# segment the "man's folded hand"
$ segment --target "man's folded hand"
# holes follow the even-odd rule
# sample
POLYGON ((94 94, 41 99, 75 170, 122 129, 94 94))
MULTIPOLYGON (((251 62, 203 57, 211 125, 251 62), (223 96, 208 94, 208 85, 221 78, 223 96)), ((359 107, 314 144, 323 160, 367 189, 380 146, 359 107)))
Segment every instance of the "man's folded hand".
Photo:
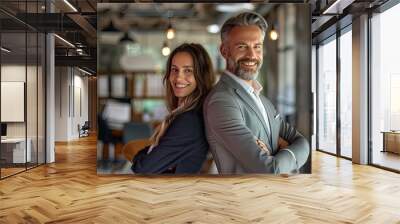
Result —
POLYGON ((266 155, 271 155, 271 151, 262 140, 258 139, 257 138, 256 142, 260 149, 265 152, 268 154, 266 155))
MULTIPOLYGON (((264 142, 260 139, 256 139, 256 143, 262 151, 264 151, 268 154, 266 155, 271 155, 272 150, 268 148, 264 142)), ((279 136, 278 143, 278 149, 280 150, 288 147, 286 146, 289 146, 289 143, 284 139, 280 137, 279 136)))
POLYGON ((284 148, 288 148, 286 147, 289 146, 289 143, 284 139, 280 137, 279 136, 278 142, 278 146, 279 150, 284 148))

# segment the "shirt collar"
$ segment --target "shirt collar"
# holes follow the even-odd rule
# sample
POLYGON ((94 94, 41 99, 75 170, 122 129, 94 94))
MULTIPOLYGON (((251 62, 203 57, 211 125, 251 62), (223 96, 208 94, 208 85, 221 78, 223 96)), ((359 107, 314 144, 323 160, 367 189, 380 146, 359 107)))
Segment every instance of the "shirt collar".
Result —
POLYGON ((225 69, 225 74, 229 75, 229 76, 243 87, 247 92, 252 93, 254 92, 255 93, 258 95, 259 95, 263 88, 260 83, 256 80, 253 80, 252 85, 253 86, 248 85, 245 81, 232 73, 230 71, 226 70, 225 69))

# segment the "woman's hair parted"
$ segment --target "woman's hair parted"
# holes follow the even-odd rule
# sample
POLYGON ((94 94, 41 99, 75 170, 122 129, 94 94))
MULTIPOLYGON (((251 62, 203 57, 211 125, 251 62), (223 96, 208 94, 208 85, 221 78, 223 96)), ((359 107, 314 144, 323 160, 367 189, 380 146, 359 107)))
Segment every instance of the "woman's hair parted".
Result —
POLYGON ((215 81, 215 76, 211 60, 207 52, 200 44, 192 43, 185 43, 174 49, 174 50, 170 55, 167 61, 166 70, 163 80, 164 85, 166 88, 166 102, 169 113, 161 124, 159 125, 150 139, 153 147, 159 144, 160 139, 165 133, 169 126, 178 115, 193 109, 200 109, 205 98, 211 89, 215 81), (190 54, 193 60, 193 72, 197 86, 194 91, 183 99, 181 105, 178 106, 178 97, 175 96, 173 89, 169 81, 170 71, 171 73, 172 60, 175 55, 181 52, 185 52, 190 54))

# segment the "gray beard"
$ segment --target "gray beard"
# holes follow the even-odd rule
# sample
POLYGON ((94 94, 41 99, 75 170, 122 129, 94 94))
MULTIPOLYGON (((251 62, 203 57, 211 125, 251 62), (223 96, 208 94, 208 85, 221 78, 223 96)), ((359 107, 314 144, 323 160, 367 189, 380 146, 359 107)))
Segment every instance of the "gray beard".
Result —
POLYGON ((259 72, 258 69, 254 72, 245 71, 239 68, 237 68, 235 72, 236 75, 241 78, 247 81, 252 80, 256 80, 258 76, 259 72))
POLYGON ((237 76, 242 79, 248 81, 252 80, 256 80, 258 76, 261 66, 260 66, 262 63, 258 66, 255 72, 247 71, 243 69, 241 69, 239 63, 234 62, 232 59, 228 59, 228 70, 230 71, 237 76))

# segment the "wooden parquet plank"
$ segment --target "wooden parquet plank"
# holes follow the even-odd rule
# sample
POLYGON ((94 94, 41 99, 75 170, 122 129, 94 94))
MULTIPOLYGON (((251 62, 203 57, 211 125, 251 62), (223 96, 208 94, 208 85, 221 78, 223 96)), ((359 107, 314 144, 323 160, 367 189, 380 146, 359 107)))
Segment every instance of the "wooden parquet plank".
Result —
POLYGON ((268 175, 230 176, 221 177, 209 176, 196 177, 192 176, 184 177, 165 176, 161 177, 125 176, 96 176, 96 143, 95 138, 91 137, 68 143, 56 144, 56 163, 36 168, 10 178, 0 181, 0 223, 155 223, 364 223, 400 223, 400 175, 368 166, 355 165, 348 161, 317 152, 313 152, 313 174, 292 176, 288 178, 268 175))

